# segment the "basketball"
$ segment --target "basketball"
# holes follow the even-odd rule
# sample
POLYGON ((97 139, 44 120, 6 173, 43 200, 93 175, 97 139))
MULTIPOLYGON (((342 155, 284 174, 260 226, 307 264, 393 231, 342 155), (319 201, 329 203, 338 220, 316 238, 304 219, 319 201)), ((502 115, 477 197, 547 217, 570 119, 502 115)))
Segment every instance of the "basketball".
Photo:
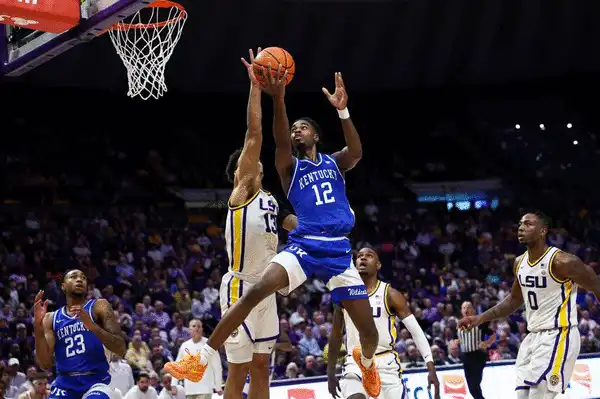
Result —
POLYGON ((273 76, 276 76, 279 65, 282 67, 282 73, 288 71, 284 84, 288 85, 294 77, 295 71, 295 62, 289 52, 282 48, 276 47, 269 47, 264 49, 256 56, 254 68, 255 75, 259 81, 263 84, 265 83, 262 77, 260 67, 268 69, 270 65, 273 76))

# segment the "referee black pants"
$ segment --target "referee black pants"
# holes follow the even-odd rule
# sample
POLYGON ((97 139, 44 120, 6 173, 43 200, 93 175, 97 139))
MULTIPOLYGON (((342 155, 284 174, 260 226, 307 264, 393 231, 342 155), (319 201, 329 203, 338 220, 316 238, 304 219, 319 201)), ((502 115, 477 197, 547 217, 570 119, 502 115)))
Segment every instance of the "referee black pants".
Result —
POLYGON ((483 373, 487 358, 486 352, 480 350, 476 351, 463 353, 462 358, 465 375, 470 393, 474 399, 484 399, 481 388, 481 384, 483 373))

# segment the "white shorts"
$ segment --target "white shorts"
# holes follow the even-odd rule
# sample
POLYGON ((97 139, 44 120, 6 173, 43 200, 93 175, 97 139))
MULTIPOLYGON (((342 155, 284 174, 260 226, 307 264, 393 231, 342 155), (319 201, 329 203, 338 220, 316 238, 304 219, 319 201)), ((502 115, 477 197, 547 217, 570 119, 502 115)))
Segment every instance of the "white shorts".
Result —
MULTIPOLYGON (((228 338, 225 343, 226 354, 228 362, 238 364, 251 362, 254 353, 265 354, 271 354, 280 333, 275 293, 261 301, 250 313, 244 321, 228 338)), ((223 276, 220 289, 220 301, 222 316, 253 284, 238 278, 229 272, 223 276)))
POLYGON ((548 390, 554 392, 564 392, 571 378, 580 349, 580 334, 577 326, 567 328, 555 329, 529 333, 520 346, 515 366, 517 379, 516 389, 525 389, 531 386, 537 386, 544 378, 547 382, 548 390))
MULTIPOLYGON (((376 356, 375 360, 377 369, 380 375, 382 387, 381 393, 377 399, 403 399, 408 398, 407 391, 402 378, 400 361, 397 353, 390 351, 376 356)), ((359 367, 355 362, 352 355, 348 355, 344 366, 343 375, 340 383, 340 387, 342 394, 342 398, 346 399, 354 394, 363 394, 365 398, 369 398, 364 389, 362 383, 362 374, 359 367)))

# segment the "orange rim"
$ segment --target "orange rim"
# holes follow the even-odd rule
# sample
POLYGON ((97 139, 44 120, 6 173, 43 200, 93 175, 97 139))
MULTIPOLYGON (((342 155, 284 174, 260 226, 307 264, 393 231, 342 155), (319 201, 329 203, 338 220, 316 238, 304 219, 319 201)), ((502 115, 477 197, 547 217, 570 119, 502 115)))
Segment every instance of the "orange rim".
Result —
POLYGON ((181 4, 167 0, 157 0, 145 7, 147 8, 170 8, 174 7, 180 10, 179 15, 174 18, 164 21, 155 23, 145 24, 137 23, 139 24, 132 24, 119 22, 115 24, 106 30, 117 30, 124 31, 132 29, 136 29, 159 28, 178 22, 186 16, 186 10, 181 4))

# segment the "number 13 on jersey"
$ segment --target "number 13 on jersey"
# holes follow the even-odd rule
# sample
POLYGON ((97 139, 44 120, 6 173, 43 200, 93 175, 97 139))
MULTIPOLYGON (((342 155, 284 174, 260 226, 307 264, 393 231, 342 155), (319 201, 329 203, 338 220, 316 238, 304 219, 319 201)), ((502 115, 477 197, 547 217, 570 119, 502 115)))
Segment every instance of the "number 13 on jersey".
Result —
POLYGON ((335 197, 330 196, 333 190, 330 182, 324 182, 319 185, 317 184, 312 185, 312 188, 315 194, 316 200, 315 205, 319 206, 324 204, 333 203, 335 202, 335 197))

